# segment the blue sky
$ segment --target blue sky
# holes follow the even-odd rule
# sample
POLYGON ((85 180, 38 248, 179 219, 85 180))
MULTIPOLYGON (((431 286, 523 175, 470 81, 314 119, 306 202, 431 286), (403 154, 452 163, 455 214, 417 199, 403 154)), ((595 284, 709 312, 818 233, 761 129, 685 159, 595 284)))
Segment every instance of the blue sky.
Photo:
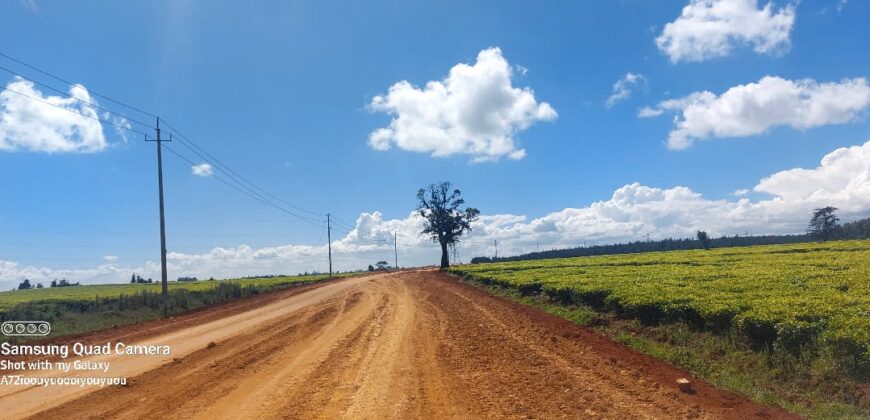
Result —
MULTIPOLYGON (((451 180, 486 217, 463 250, 464 258, 491 252, 491 239, 501 239, 509 253, 554 246, 681 235, 701 227, 717 234, 801 231, 807 208, 825 201, 842 206, 845 219, 870 215, 870 203, 857 198, 865 187, 870 134, 866 78, 870 77, 870 3, 855 1, 776 1, 770 4, 748 0, 720 0, 724 8, 693 11, 726 14, 713 33, 690 34, 690 0, 660 2, 649 0, 558 2, 251 2, 44 2, 36 0, 0 2, 0 52, 162 117, 223 163, 286 201, 317 212, 331 212, 357 230, 338 237, 339 269, 351 269, 388 256, 387 247, 364 245, 396 229, 408 236, 401 257, 409 264, 433 263, 438 248, 414 236, 419 222, 409 217, 417 188, 439 180, 451 180), (501 120, 507 127, 499 134, 475 132, 447 117, 433 124, 471 142, 505 136, 526 153, 520 160, 501 155, 484 159, 466 150, 439 157, 401 147, 394 138, 388 151, 373 148, 368 136, 399 118, 415 127, 395 134, 419 143, 428 123, 412 120, 413 96, 389 98, 390 87, 404 80, 419 90, 431 81, 446 83, 452 68, 462 63, 474 69, 481 51, 497 51, 492 65, 506 64, 510 70, 508 87, 552 108, 553 114, 501 120), (806 174, 784 171, 819 168, 824 155, 852 146, 847 164, 806 174), (667 141, 676 128, 675 117, 685 120, 692 144, 679 150, 667 141), (607 105, 615 84, 629 73, 641 76, 625 86, 631 95, 607 105), (715 97, 706 102, 664 104, 706 90, 715 97), (377 96, 397 102, 379 109, 371 105, 377 96), (732 100, 742 105, 744 114, 727 115, 732 100), (645 107, 663 115, 643 119, 637 114, 645 107), (816 181, 818 189, 805 191, 803 176, 816 181), (743 206, 734 191, 748 189, 743 206), (735 126, 757 117, 756 127, 735 126), (783 175, 764 185, 761 180, 779 173, 783 175), (614 200, 617 190, 632 198, 614 200)), ((21 146, 0 148, 0 232, 0 287, 27 277, 67 276, 86 281, 124 280, 134 268, 152 276, 158 256, 155 145, 130 132, 126 140, 104 125, 105 146, 93 152, 52 152, 21 146)), ((168 153, 165 160, 168 249, 175 253, 170 278, 189 274, 221 276, 325 269, 323 230, 252 200, 212 178, 193 175, 189 164, 168 153)), ((0 57, 0 65, 65 92, 71 87, 0 57)), ((484 98, 457 119, 493 116, 500 99, 484 98)), ((136 119, 150 118, 95 97, 95 102, 136 119)), ((451 103, 420 103, 426 109, 453 110, 451 103)), ((12 75, 0 70, 0 84, 14 83, 12 75)))

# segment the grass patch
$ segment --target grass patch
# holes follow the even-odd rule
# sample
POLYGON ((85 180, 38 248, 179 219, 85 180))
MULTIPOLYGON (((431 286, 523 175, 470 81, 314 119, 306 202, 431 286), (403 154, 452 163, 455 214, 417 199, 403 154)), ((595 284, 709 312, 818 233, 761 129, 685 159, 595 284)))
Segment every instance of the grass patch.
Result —
MULTIPOLYGON (((176 315, 209 305, 231 301, 277 290, 325 280, 328 276, 319 275, 315 276, 302 276, 170 283, 168 300, 163 300, 160 284, 132 284, 98 285, 26 290, 0 293, 0 321, 15 320, 19 321, 32 320, 49 321, 52 327, 51 337, 82 333, 151 320, 163 317, 176 315)), ((19 338, 0 336, 0 341, 25 341, 32 338, 19 338)))
MULTIPOLYGON (((161 284, 157 282, 148 284, 133 284, 129 283, 113 284, 89 285, 21 290, 16 290, 0 292, 0 312, 8 310, 19 304, 33 302, 81 300, 93 300, 101 298, 116 298, 121 295, 134 295, 144 292, 161 293, 161 284)), ((206 280, 187 282, 168 281, 168 287, 171 292, 182 290, 193 292, 210 290, 222 284, 231 283, 238 284, 243 287, 252 286, 257 288, 275 286, 281 287, 299 283, 304 283, 326 279, 328 275, 307 275, 305 276, 291 276, 221 280, 206 280)))

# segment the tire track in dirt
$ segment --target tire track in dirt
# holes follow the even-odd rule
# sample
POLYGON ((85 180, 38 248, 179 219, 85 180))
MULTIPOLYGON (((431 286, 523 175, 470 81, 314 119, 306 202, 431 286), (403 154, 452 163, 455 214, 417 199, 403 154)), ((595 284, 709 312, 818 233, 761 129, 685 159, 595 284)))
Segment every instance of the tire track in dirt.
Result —
MULTIPOLYGON (((104 376, 118 376, 131 378, 135 381, 136 377, 155 368, 168 365, 206 347, 212 342, 217 342, 263 328, 264 323, 308 309, 314 304, 322 302, 339 295, 344 291, 368 279, 355 278, 340 282, 336 282, 310 289, 298 294, 238 313, 232 312, 228 315, 175 330, 171 330, 155 335, 147 335, 142 340, 126 343, 146 345, 156 344, 172 346, 172 355, 131 357, 127 356, 107 355, 79 358, 71 357, 69 361, 75 360, 111 363, 111 371, 104 376)), ((115 387, 101 390, 93 387, 59 386, 50 387, 34 386, 0 386, 0 408, 4 409, 4 415, 13 418, 24 417, 97 391, 104 393, 121 389, 115 387)), ((58 371, 28 372, 31 377, 62 376, 58 371)), ((109 333, 101 332, 98 336, 108 341, 116 342, 109 333)), ((119 329, 118 336, 127 336, 127 331, 119 329)))
POLYGON ((673 380, 688 374, 619 345, 592 331, 544 313, 493 296, 433 271, 415 271, 348 279, 275 300, 266 305, 164 333, 148 340, 174 339, 192 349, 171 359, 139 367, 127 387, 110 387, 87 394, 47 396, 32 388, 13 394, 0 389, 0 406, 5 407, 43 397, 43 405, 12 412, 12 418, 27 415, 42 418, 429 418, 792 418, 783 411, 758 405, 695 380, 696 394, 681 393, 673 380), (220 337, 212 347, 203 339, 220 337))
MULTIPOLYGON (((552 343, 557 342, 559 337, 547 334, 545 329, 533 329, 533 335, 526 334, 503 322, 484 306, 454 290, 450 290, 455 298, 472 307, 476 313, 471 319, 479 319, 478 326, 482 325, 496 331, 509 341, 502 346, 526 347, 530 366, 552 365, 555 371, 548 373, 550 377, 566 383, 584 383, 597 385, 581 390, 578 394, 568 387, 564 390, 568 401, 583 400, 584 404, 593 403, 609 409, 609 405, 616 407, 633 407, 638 418, 660 418, 672 413, 673 408, 662 404, 655 404, 657 398, 650 398, 649 395, 662 393, 655 383, 641 377, 640 372, 621 368, 615 360, 598 358, 590 358, 586 349, 579 349, 571 354, 571 361, 551 349, 552 343)), ((697 407, 687 407, 677 413, 679 417, 690 418, 697 417, 699 413, 697 407)), ((675 395, 674 390, 666 390, 663 395, 672 399, 675 395)), ((588 410, 588 414, 593 415, 595 410, 588 410)), ((560 404, 563 409, 566 404, 560 404)))
MULTIPOLYGON (((92 410, 88 417, 97 418, 141 418, 188 417, 207 408, 200 402, 219 398, 233 390, 238 380, 245 377, 248 373, 262 371, 272 360, 275 352, 280 351, 284 344, 277 338, 287 334, 308 335, 311 331, 302 331, 303 326, 309 330, 336 316, 339 312, 333 307, 328 307, 315 313, 308 311, 298 314, 298 321, 288 320, 287 325, 269 324, 270 334, 264 334, 262 330, 238 336, 222 342, 215 347, 202 349, 184 358, 134 378, 128 387, 116 392, 106 393, 99 391, 86 397, 92 404, 106 411, 92 410), (158 381, 163 386, 152 388, 146 393, 142 393, 142 387, 158 381), (173 406, 151 403, 171 400, 178 404, 173 406), (215 375, 224 379, 218 382, 209 381, 215 375), (174 398, 179 395, 184 395, 187 401, 179 401, 174 398)), ((54 417, 75 418, 79 413, 75 407, 63 408, 40 414, 54 417)))

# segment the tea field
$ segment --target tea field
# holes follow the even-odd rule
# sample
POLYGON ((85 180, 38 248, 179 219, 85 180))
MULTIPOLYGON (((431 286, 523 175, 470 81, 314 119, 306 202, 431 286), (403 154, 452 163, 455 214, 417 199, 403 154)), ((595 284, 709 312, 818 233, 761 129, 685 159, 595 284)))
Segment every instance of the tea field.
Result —
POLYGON ((653 324, 683 321, 700 329, 742 336, 757 348, 776 348, 797 353, 810 346, 827 349, 846 357, 867 360, 870 347, 870 241, 842 241, 835 242, 616 255, 455 266, 450 271, 474 281, 516 289, 525 294, 542 293, 561 303, 586 305, 653 324))

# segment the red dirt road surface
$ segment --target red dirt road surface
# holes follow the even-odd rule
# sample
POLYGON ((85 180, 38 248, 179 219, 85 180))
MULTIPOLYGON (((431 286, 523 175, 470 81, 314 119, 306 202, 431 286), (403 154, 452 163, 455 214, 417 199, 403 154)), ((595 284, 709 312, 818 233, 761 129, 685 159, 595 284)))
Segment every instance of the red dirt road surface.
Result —
POLYGON ((488 294, 434 271, 414 271, 353 278, 271 294, 170 319, 101 332, 80 339, 88 342, 123 341, 128 344, 162 344, 172 346, 172 356, 101 356, 88 359, 112 363, 108 376, 130 377, 127 387, 0 387, 0 416, 7 418, 315 418, 489 418, 791 418, 781 410, 761 406, 693 379, 694 394, 679 391, 675 380, 688 374, 617 344, 583 327, 488 294))

